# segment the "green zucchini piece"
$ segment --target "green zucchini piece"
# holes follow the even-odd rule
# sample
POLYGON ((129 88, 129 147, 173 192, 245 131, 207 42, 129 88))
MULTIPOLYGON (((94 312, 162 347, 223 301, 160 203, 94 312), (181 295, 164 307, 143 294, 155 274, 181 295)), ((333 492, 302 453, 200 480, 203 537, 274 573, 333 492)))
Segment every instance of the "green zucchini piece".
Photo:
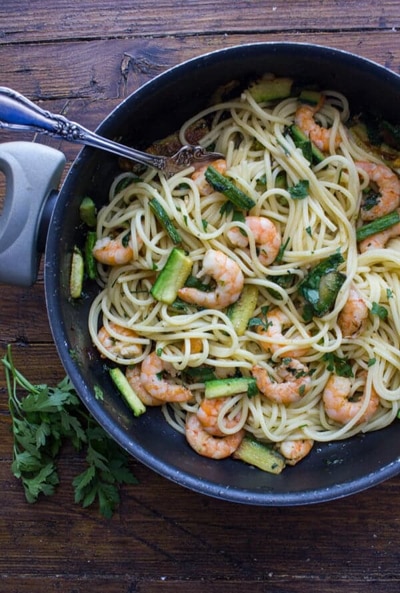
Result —
POLYGON ((233 458, 240 460, 259 469, 276 475, 280 474, 286 465, 284 457, 270 445, 262 443, 250 435, 246 435, 238 448, 233 454, 233 458))
POLYGON ((336 253, 317 264, 302 281, 299 286, 299 291, 306 301, 308 305, 308 311, 312 316, 321 317, 331 309, 336 299, 338 293, 347 276, 336 269, 344 260, 340 253, 336 253))
POLYGON ((97 219, 97 210, 94 202, 92 198, 87 196, 82 199, 79 211, 81 220, 90 227, 95 227, 97 219))
POLYGON ((256 381, 253 377, 232 377, 234 378, 216 379, 205 381, 205 398, 210 399, 235 395, 242 393, 246 393, 250 398, 258 393, 256 381))
POLYGON ((164 267, 161 271, 151 289, 152 296, 157 300, 166 304, 172 304, 177 297, 179 289, 185 285, 186 280, 190 274, 192 269, 193 263, 190 257, 181 249, 177 248, 173 248, 164 267))
POLYGON ((258 298, 258 290, 257 286, 248 284, 244 286, 241 294, 238 300, 230 306, 227 313, 238 336, 242 336, 245 332, 247 328, 248 322, 252 316, 256 307, 258 298))
POLYGON ((97 235, 95 231, 89 231, 86 237, 84 249, 84 253, 85 267, 88 278, 93 279, 97 278, 98 273, 96 261, 93 254, 93 249, 95 244, 97 240, 97 235))
POLYGON ((186 367, 183 371, 183 375, 188 378, 188 381, 193 383, 194 381, 199 382, 203 382, 215 379, 215 374, 213 368, 205 365, 198 367, 186 367))
POLYGON ((208 183, 217 191, 223 194, 237 207, 244 210, 249 210, 255 206, 256 202, 241 190, 228 178, 220 173, 210 165, 205 172, 205 177, 208 183))
POLYGON ((320 151, 316 145, 312 142, 310 140, 300 127, 295 124, 289 127, 289 132, 295 144, 295 146, 301 149, 306 159, 315 164, 322 162, 325 158, 324 154, 320 151))
POLYGON ((137 183, 141 181, 141 178, 138 176, 133 174, 126 177, 123 177, 117 184, 114 191, 114 195, 116 195, 133 183, 137 183))
POLYGON ((150 207, 157 219, 163 227, 175 245, 182 243, 182 238, 170 219, 167 213, 161 204, 156 198, 152 198, 149 202, 150 207))
POLYGON ((75 299, 80 297, 82 293, 84 274, 84 259, 81 251, 76 245, 73 250, 71 263, 70 280, 69 284, 70 292, 70 296, 75 299))
POLYGON ((320 299, 318 304, 315 308, 319 317, 323 316, 326 313, 333 307, 338 293, 346 278, 346 275, 336 270, 334 270, 321 277, 319 288, 319 293, 320 299))
POLYGON ((383 231, 400 222, 400 216, 397 210, 388 214, 378 218, 371 222, 357 229, 356 233, 356 237, 357 241, 361 241, 373 235, 383 231))
POLYGON ((261 78, 255 81, 249 86, 248 90, 250 94, 257 103, 282 99, 290 97, 293 83, 293 79, 287 77, 273 78, 270 74, 266 74, 261 78))
POLYGON ((307 104, 307 105, 316 106, 320 103, 322 96, 320 92, 318 91, 313 90, 309 89, 303 89, 300 93, 299 98, 300 102, 307 104))
POLYGON ((114 383, 123 397, 126 402, 133 412, 134 416, 139 416, 146 411, 146 407, 140 399, 132 388, 121 369, 116 367, 109 370, 109 373, 114 383))
POLYGON ((275 188, 282 189, 286 189, 287 187, 287 179, 286 172, 284 171, 280 171, 276 177, 275 180, 275 188))

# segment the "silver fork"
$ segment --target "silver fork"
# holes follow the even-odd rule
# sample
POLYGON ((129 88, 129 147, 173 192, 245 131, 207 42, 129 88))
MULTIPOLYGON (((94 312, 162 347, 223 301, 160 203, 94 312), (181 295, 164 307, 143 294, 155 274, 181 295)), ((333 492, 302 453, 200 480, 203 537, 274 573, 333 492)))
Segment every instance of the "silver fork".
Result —
POLYGON ((190 166, 199 167, 224 156, 219 153, 206 151, 201 145, 183 145, 173 156, 161 156, 151 154, 128 147, 103 137, 64 117, 44 110, 21 94, 6 87, 0 87, 0 128, 22 131, 27 130, 60 138, 69 142, 86 145, 104 150, 135 161, 141 164, 152 167, 168 175, 173 174, 190 166))

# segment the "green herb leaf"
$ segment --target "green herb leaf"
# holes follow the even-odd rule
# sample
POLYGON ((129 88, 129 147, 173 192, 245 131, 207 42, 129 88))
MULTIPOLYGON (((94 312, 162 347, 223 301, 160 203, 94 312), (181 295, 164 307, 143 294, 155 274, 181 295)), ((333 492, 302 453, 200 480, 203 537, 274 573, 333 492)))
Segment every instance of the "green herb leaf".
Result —
POLYGON ((258 317, 253 317, 249 319, 248 324, 248 328, 261 327, 263 327, 265 330, 268 326, 268 325, 265 321, 258 317))
POLYGON ((94 385, 94 392, 95 398, 101 401, 105 400, 104 399, 104 393, 102 389, 99 385, 94 385))
POLYGON ((372 305, 371 309, 371 313, 376 315, 381 319, 383 320, 387 318, 388 314, 388 310, 383 306, 376 302, 373 302, 372 305))
POLYGON ((378 205, 381 199, 381 195, 380 193, 375 191, 371 188, 366 188, 363 192, 363 200, 361 208, 365 211, 368 211, 378 205))
POLYGON ((281 263, 286 249, 290 241, 290 237, 289 236, 285 242, 286 243, 281 244, 276 258, 275 259, 275 263, 281 263))
POLYGON ((300 180, 298 183, 290 187, 288 187, 288 191, 292 199, 296 199, 299 200, 304 199, 308 196, 309 188, 309 181, 307 180, 300 180))
POLYGON ((351 365, 347 358, 342 358, 338 356, 334 353, 327 353, 323 355, 323 360, 327 362, 327 369, 336 375, 350 378, 354 376, 351 365))
POLYGON ((87 468, 73 480, 76 501, 87 507, 97 500, 101 514, 106 517, 111 517, 119 501, 118 485, 123 484, 133 484, 138 482, 128 468, 129 455, 119 447, 91 417, 81 403, 68 376, 55 387, 31 384, 14 366, 11 354, 11 347, 8 346, 7 353, 2 362, 5 368, 9 407, 12 420, 12 429, 14 437, 12 471, 15 477, 21 481, 27 502, 35 503, 40 495, 53 495, 59 482, 57 463, 61 446, 68 441, 79 451, 86 451, 87 468), (27 393, 19 398, 17 392, 21 389, 27 393))

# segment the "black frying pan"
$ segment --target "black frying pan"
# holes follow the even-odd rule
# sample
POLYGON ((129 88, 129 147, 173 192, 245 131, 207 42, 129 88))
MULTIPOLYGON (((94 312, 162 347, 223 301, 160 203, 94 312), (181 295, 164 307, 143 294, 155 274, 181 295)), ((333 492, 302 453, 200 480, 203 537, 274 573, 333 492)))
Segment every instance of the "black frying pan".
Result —
MULTIPOLYGON (((340 442, 317 445, 309 456, 298 465, 287 469, 277 477, 233 460, 213 461, 199 456, 191 450, 182 436, 174 432, 164 420, 159 409, 153 409, 135 419, 121 399, 103 366, 103 361, 92 346, 87 327, 87 318, 90 304, 97 291, 96 285, 89 286, 83 299, 73 302, 69 297, 69 277, 72 251, 75 244, 82 244, 83 239, 79 216, 79 205, 83 196, 90 194, 100 205, 106 201, 109 186, 118 169, 116 156, 85 147, 75 161, 57 198, 48 230, 45 257, 45 282, 48 313, 55 342, 61 359, 81 398, 96 419, 115 440, 141 462, 167 478, 200 493, 231 501, 254 505, 279 506, 308 504, 331 500, 362 491, 400 472, 400 451, 399 426, 397 422, 382 431, 340 442), (94 390, 96 385, 100 385, 106 395, 103 402, 95 399, 94 390)), ((193 59, 162 74, 135 92, 110 114, 96 132, 102 135, 139 148, 143 148, 174 131, 189 117, 207 105, 216 88, 232 80, 246 81, 267 72, 291 76, 297 80, 316 81, 323 87, 343 91, 349 99, 353 112, 365 106, 379 109, 385 117, 396 123, 400 93, 400 76, 369 61, 345 52, 313 45, 290 43, 260 43, 225 49, 193 59)), ((54 168, 58 172, 63 163, 57 163, 54 168)), ((3 170, 9 166, 0 160, 3 170)))

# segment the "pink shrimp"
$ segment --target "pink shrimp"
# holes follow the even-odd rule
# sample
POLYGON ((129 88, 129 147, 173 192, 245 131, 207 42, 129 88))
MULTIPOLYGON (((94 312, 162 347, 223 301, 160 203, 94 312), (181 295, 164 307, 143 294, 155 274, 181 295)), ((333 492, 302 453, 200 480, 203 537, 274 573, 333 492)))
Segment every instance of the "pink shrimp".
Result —
POLYGON ((107 330, 106 326, 102 326, 98 333, 98 339, 104 351, 101 353, 106 357, 110 355, 126 359, 134 358, 142 354, 142 345, 137 342, 138 335, 134 330, 115 324, 117 323, 109 322, 107 330))
MULTIPOLYGON (((196 414, 199 421, 206 432, 212 435, 222 437, 227 435, 219 428, 219 419, 221 410, 227 401, 232 398, 227 397, 221 397, 223 398, 203 399, 196 414)), ((238 423, 240 419, 240 414, 232 419, 227 418, 226 416, 221 420, 223 427, 230 429, 234 428, 238 423)))
POLYGON ((186 417, 185 434, 187 440, 189 444, 199 455, 214 459, 221 459, 229 457, 236 451, 243 439, 245 432, 243 429, 233 434, 227 436, 221 437, 214 436, 208 433, 203 427, 197 415, 193 413, 189 413, 186 417))
POLYGON ((361 207, 361 218, 365 221, 371 221, 392 212, 398 208, 400 204, 400 179, 390 168, 385 165, 372 162, 359 161, 355 163, 358 168, 365 172, 369 176, 369 180, 377 185, 379 192, 376 196, 373 204, 368 204, 368 200, 364 201, 361 207))
POLYGON ((163 401, 152 396, 144 387, 141 381, 140 377, 141 373, 140 366, 136 365, 127 368, 125 374, 128 381, 130 385, 143 404, 147 406, 159 406, 163 405, 163 401))
MULTIPOLYGON (((285 327, 289 325, 290 321, 286 314, 282 310, 277 307, 267 312, 266 321, 266 327, 261 325, 257 326, 256 330, 259 335, 269 338, 268 342, 260 340, 260 344, 263 349, 273 354, 290 344, 290 346, 295 345, 296 339, 293 338, 285 343, 285 339, 282 332, 285 327)), ((299 346, 284 350, 283 356, 288 357, 298 358, 304 355, 308 351, 308 347, 303 347, 299 346)))
POLYGON ((93 255, 97 261, 103 264, 112 266, 121 265, 128 263, 133 259, 133 250, 130 242, 125 246, 120 238, 112 239, 109 237, 104 237, 104 238, 97 240, 93 248, 93 255))
MULTIPOLYGON (((298 108, 295 115, 295 123, 317 147, 320 150, 326 152, 329 150, 331 134, 331 129, 325 128, 316 123, 314 116, 323 106, 325 99, 322 95, 318 105, 301 104, 298 108)), ((339 134, 337 134, 334 141, 334 147, 337 148, 341 141, 339 134)))
MULTIPOLYGON (((205 196, 210 194, 215 191, 211 185, 207 181, 205 177, 205 173, 209 165, 204 165, 206 166, 199 167, 191 176, 197 187, 201 196, 205 196)), ((210 165, 214 168, 220 173, 223 174, 226 172, 227 166, 225 159, 217 159, 210 165)))
MULTIPOLYGON (((258 250, 258 257, 262 265, 267 266, 271 264, 278 255, 281 244, 281 236, 279 231, 274 223, 266 217, 250 216, 246 216, 245 221, 246 225, 253 236, 258 250)), ((249 245, 249 240, 246 234, 243 234, 243 230, 238 227, 230 229, 227 234, 229 241, 235 246, 245 248, 249 245)))
MULTIPOLYGON (((354 387, 353 382, 351 378, 334 375, 332 374, 328 380, 324 390, 322 399, 327 416, 336 422, 341 424, 345 424, 350 421, 359 413, 362 406, 367 395, 366 386, 367 384, 364 378, 363 395, 355 401, 351 401, 353 400, 358 389, 354 387)), ((369 421, 378 409, 379 403, 379 397, 373 387, 371 387, 370 398, 365 410, 356 423, 357 424, 369 421)))
POLYGON ((337 321, 344 337, 357 337, 363 330, 368 318, 369 310, 365 301, 362 297, 357 289, 354 286, 350 288, 348 300, 340 312, 337 321))
POLYGON ((309 374, 308 368, 299 361, 292 359, 289 363, 280 365, 278 369, 278 375, 281 380, 280 382, 274 381, 270 376, 266 368, 255 365, 252 369, 252 374, 256 380, 257 386, 261 393, 268 399, 274 403, 288 405, 298 401, 309 391, 311 384, 311 378, 309 374))
POLYGON ((300 439, 298 440, 286 440, 279 443, 277 447, 279 451, 285 458, 287 464, 292 466, 296 464, 309 454, 314 444, 314 441, 310 439, 300 439))
POLYGON ((172 370, 172 366, 163 361, 154 351, 144 359, 141 366, 140 381, 143 387, 152 397, 165 402, 185 402, 192 399, 193 395, 189 389, 180 384, 173 383, 163 377, 164 372, 172 370))
POLYGON ((216 282, 216 290, 207 292, 191 287, 183 287, 178 292, 178 296, 186 302, 199 305, 207 308, 222 309, 236 301, 239 297, 244 284, 244 276, 238 264, 224 253, 220 251, 210 249, 206 254, 203 260, 202 271, 196 276, 201 277, 205 275, 210 275, 216 282))

